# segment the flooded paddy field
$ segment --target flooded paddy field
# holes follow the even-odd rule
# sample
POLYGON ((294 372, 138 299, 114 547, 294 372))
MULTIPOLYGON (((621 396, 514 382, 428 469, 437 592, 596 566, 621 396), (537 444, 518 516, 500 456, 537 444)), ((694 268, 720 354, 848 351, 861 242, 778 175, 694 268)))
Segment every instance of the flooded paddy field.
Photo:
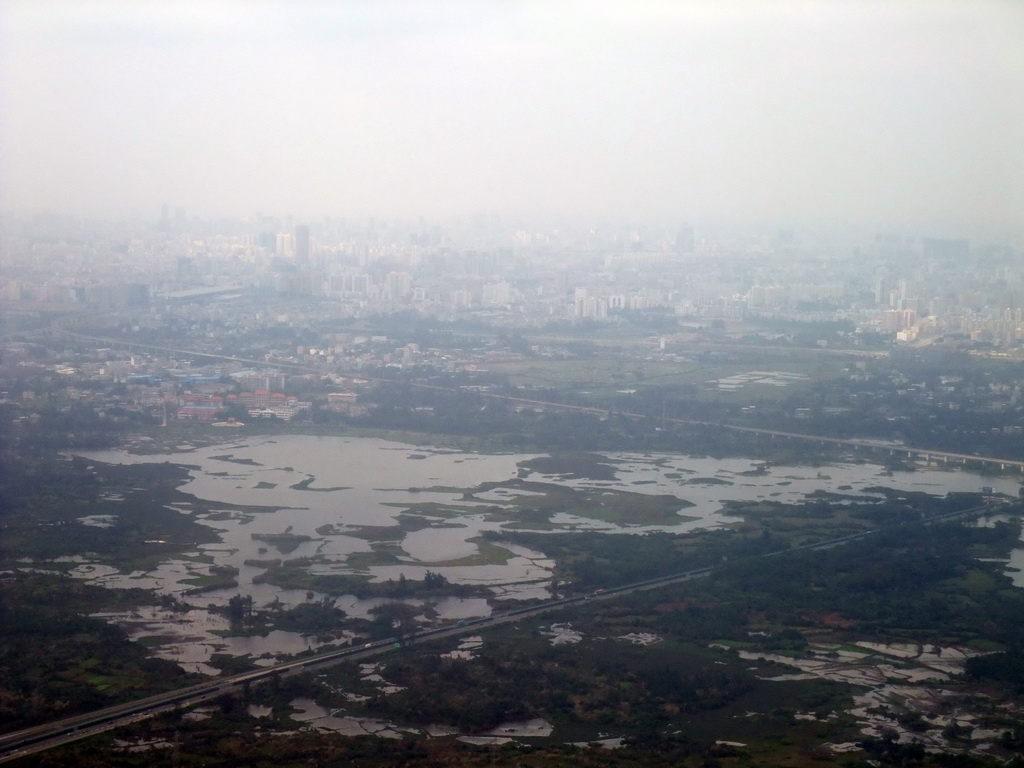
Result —
MULTIPOLYGON (((275 632, 263 638, 224 638, 226 619, 205 609, 207 605, 225 606, 235 594, 250 597, 256 607, 277 603, 288 608, 326 596, 305 585, 289 589, 274 583, 275 568, 289 565, 310 577, 360 577, 379 584, 401 579, 422 580, 427 572, 443 575, 449 582, 485 591, 486 596, 405 599, 412 603, 428 603, 435 620, 455 620, 487 615, 499 601, 549 597, 553 564, 543 553, 501 540, 501 532, 596 532, 618 535, 663 531, 673 533, 720 527, 740 521, 729 513, 735 502, 801 503, 822 492, 863 499, 878 497, 878 487, 943 496, 949 492, 978 492, 983 485, 1016 497, 1020 484, 961 471, 888 472, 878 465, 854 463, 823 467, 769 466, 760 461, 659 454, 582 454, 572 455, 468 453, 366 438, 286 436, 257 438, 163 454, 135 455, 120 450, 78 453, 89 461, 113 464, 175 464, 189 467, 188 478, 178 489, 204 502, 204 512, 179 503, 173 509, 212 530, 217 539, 145 572, 123 572, 83 555, 70 567, 75 577, 114 587, 141 587, 185 600, 194 609, 187 612, 158 611, 108 616, 147 640, 156 653, 194 671, 212 672, 208 664, 211 654, 248 655, 259 664, 317 646, 318 641, 292 632, 275 632), (216 576, 230 573, 230 586, 217 586, 216 576)), ((335 594, 338 606, 350 616, 368 618, 387 598, 335 594)), ((82 518, 81 526, 109 525, 111 518, 82 518)))
MULTIPOLYGON (((990 751, 999 734, 988 732, 977 724, 978 715, 960 693, 944 684, 963 673, 966 659, 980 654, 973 649, 912 643, 876 643, 861 641, 848 646, 829 644, 813 644, 802 654, 775 654, 737 650, 739 657, 756 663, 781 665, 792 668, 792 672, 763 677, 767 681, 785 681, 823 679, 856 686, 860 691, 854 698, 854 706, 850 713, 856 720, 861 734, 881 739, 886 732, 895 732, 903 743, 917 741, 933 752, 956 748, 949 738, 950 726, 963 728, 976 752, 985 753, 990 751), (892 711, 919 713, 927 728, 910 728, 886 715, 892 711)), ((833 751, 842 751, 842 745, 829 745, 833 751)), ((803 718, 816 719, 815 713, 805 713, 803 718)))

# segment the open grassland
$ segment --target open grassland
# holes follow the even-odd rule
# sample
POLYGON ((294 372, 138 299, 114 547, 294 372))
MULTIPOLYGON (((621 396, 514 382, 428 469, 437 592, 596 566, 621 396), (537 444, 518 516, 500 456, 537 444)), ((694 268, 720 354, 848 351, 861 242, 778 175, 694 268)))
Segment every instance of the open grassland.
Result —
MULTIPOLYGON (((465 499, 477 499, 477 494, 501 491, 509 494, 508 498, 488 498, 486 507, 472 507, 458 506, 445 510, 445 506, 433 502, 402 504, 406 515, 416 515, 449 517, 456 513, 485 513, 490 520, 509 522, 512 528, 531 528, 537 525, 547 528, 556 527, 551 518, 555 515, 565 515, 627 526, 679 523, 691 519, 678 513, 693 504, 670 494, 652 495, 605 488, 574 488, 556 484, 511 479, 507 481, 486 483, 475 489, 468 489, 464 494, 465 499)), ((572 527, 574 523, 559 523, 560 527, 572 527)))
POLYGON ((528 360, 488 364, 488 372, 505 376, 510 385, 586 394, 592 397, 610 397, 633 390, 639 393, 654 390, 666 392, 677 390, 705 399, 717 400, 726 396, 732 401, 784 397, 821 381, 837 378, 852 361, 839 356, 826 356, 807 351, 793 350, 772 353, 732 352, 719 355, 686 357, 677 362, 641 360, 635 361, 598 357, 582 360, 528 360), (805 377, 782 387, 753 383, 731 392, 718 391, 713 384, 719 380, 753 371, 780 371, 805 377))

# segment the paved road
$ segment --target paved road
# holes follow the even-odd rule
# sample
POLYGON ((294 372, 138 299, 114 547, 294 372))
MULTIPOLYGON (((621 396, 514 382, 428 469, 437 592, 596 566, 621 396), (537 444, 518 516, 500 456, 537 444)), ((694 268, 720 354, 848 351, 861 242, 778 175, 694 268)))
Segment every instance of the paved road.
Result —
MULTIPOLYGON (((1024 473, 1024 461, 978 455, 919 448, 868 439, 841 438, 735 425, 718 422, 709 422, 671 418, 663 418, 658 421, 683 426, 697 426, 710 429, 720 429, 802 441, 903 454, 931 459, 950 460, 963 463, 969 462, 997 466, 1001 469, 1015 468, 1024 473)), ((493 393, 476 393, 483 397, 493 398, 538 408, 555 408, 607 417, 613 415, 641 420, 652 418, 646 414, 611 410, 588 406, 565 404, 493 393)), ((417 386, 441 390, 448 388, 421 384, 417 386)))

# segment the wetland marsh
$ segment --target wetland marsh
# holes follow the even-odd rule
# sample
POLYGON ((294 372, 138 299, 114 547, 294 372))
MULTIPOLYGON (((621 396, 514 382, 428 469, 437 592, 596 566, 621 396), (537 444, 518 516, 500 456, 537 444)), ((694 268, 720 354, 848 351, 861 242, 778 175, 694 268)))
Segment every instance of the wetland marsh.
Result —
POLYGON ((170 464, 188 467, 188 478, 178 489, 202 502, 202 511, 180 503, 173 510, 210 529, 217 538, 147 571, 125 572, 82 555, 66 565, 73 576, 112 587, 142 587, 186 600, 194 609, 185 614, 159 611, 113 617, 138 636, 148 636, 156 654, 177 660, 190 670, 212 672, 206 663, 214 652, 264 658, 318 646, 316 641, 283 631, 256 643, 224 638, 223 621, 210 621, 206 605, 224 606, 237 594, 252 598, 254 606, 294 606, 331 596, 349 617, 368 617, 388 599, 377 593, 337 588, 347 584, 381 585, 400 580, 422 580, 428 571, 474 591, 461 596, 412 595, 404 600, 424 608, 433 619, 458 619, 489 614, 496 602, 550 597, 555 563, 542 552, 502 539, 502 533, 583 533, 617 535, 663 532, 675 534, 740 524, 736 505, 761 503, 800 504, 823 492, 861 502, 881 497, 879 487, 942 496, 950 492, 977 492, 983 485, 1016 497, 1019 483, 960 471, 889 472, 877 464, 853 463, 822 467, 774 466, 754 459, 694 457, 675 454, 480 454, 360 437, 277 436, 244 440, 164 454, 136 455, 120 450, 78 453, 88 461, 112 464, 170 464), (218 587, 217 573, 231 575, 231 583, 218 587))

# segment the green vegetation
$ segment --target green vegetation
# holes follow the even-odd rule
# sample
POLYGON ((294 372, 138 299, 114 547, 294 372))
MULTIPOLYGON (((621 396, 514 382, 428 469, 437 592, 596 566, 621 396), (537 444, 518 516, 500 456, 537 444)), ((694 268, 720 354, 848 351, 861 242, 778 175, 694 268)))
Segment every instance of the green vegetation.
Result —
POLYGON ((293 490, 297 490, 319 492, 330 492, 349 489, 344 486, 321 488, 313 488, 312 485, 316 480, 314 476, 310 476, 305 479, 289 486, 293 490))
POLYGON ((195 514, 208 510, 209 506, 177 490, 187 477, 187 468, 168 464, 113 465, 88 462, 83 459, 66 460, 9 456, 0 470, 0 494, 5 500, 0 509, 5 534, 0 537, 0 564, 11 567, 27 556, 36 562, 87 554, 90 560, 106 563, 125 571, 149 570, 178 553, 218 539, 215 531, 196 522, 193 516, 176 511, 171 505, 186 502, 195 514), (99 515, 109 516, 110 528, 85 525, 79 519, 99 515))
POLYGON ((470 543, 476 543, 478 549, 474 554, 461 558, 448 560, 434 561, 433 565, 437 567, 468 566, 495 565, 502 565, 508 562, 514 555, 506 548, 483 539, 470 539, 470 543))
MULTIPOLYGON (((548 522, 552 514, 558 513, 623 525, 650 525, 682 522, 691 519, 679 514, 680 510, 690 507, 692 503, 669 494, 655 495, 635 493, 608 488, 576 488, 555 484, 512 479, 504 482, 487 482, 464 494, 465 499, 474 499, 479 494, 500 490, 512 492, 509 499, 496 502, 492 500, 488 513, 494 517, 510 519, 527 525, 532 522, 548 522)), ((417 505, 409 505, 411 511, 417 511, 417 505)))
POLYGON ((694 594, 759 612, 765 625, 799 627, 832 626, 838 614, 849 629, 872 637, 899 638, 923 642, 970 645, 981 640, 1011 646, 1024 640, 1024 592, 1008 589, 1001 563, 980 562, 974 554, 981 547, 990 553, 1003 552, 1020 533, 1020 525, 1002 524, 994 528, 970 528, 958 524, 898 526, 841 547, 795 553, 779 558, 730 562, 694 589, 694 594))
POLYGON ((292 552, 304 543, 315 540, 313 538, 304 534, 295 534, 288 532, 278 534, 262 533, 255 533, 251 534, 252 539, 270 544, 282 554, 288 554, 292 552))
MULTIPOLYGON (((525 619, 509 627, 487 631, 473 660, 441 657, 452 641, 404 649, 383 660, 378 673, 399 691, 384 695, 357 665, 340 664, 316 676, 289 681, 286 693, 259 693, 259 700, 277 708, 292 695, 312 696, 323 705, 352 715, 378 717, 411 727, 442 723, 466 733, 482 733, 500 723, 542 717, 555 727, 551 737, 520 738, 532 747, 509 746, 488 753, 502 765, 593 765, 758 766, 863 765, 864 753, 835 754, 823 744, 861 741, 868 753, 892 765, 989 767, 1013 753, 1021 725, 999 707, 982 707, 978 724, 1003 731, 993 757, 934 755, 887 735, 865 739, 846 710, 857 687, 821 680, 770 681, 787 667, 737 657, 735 650, 807 656, 810 641, 840 650, 864 652, 851 641, 865 636, 904 642, 973 644, 984 638, 1010 646, 1019 643, 1024 629, 1024 597, 1008 592, 1000 563, 978 562, 977 555, 999 555, 1015 542, 1020 526, 1004 524, 991 528, 914 524, 895 527, 881 536, 830 549, 792 553, 784 558, 752 558, 728 564, 711 577, 615 600, 588 602, 557 617, 525 619), (593 741, 602 733, 629 734, 621 751, 567 750, 562 741, 593 741), (553 644, 546 631, 551 620, 569 621, 583 638, 578 644, 553 644), (638 646, 627 639, 642 632, 654 643, 638 646), (725 747, 714 740, 737 742, 725 747)), ((381 744, 380 765, 392 759, 426 767, 442 751, 449 764, 478 765, 475 749, 450 742, 409 738, 420 756, 412 759, 399 743, 381 744)), ((1013 686, 1013 656, 999 653, 968 662, 967 676, 1013 686)), ((892 711, 892 724, 920 734, 937 730, 969 747, 969 736, 914 712, 892 711)), ((380 617, 391 626, 407 617, 400 603, 380 617)), ((972 693, 954 680, 949 701, 968 701, 972 693)))
POLYGON ((718 760, 738 753, 734 748, 693 741, 679 735, 651 736, 629 740, 624 748, 612 750, 564 745, 472 745, 445 738, 427 740, 411 737, 388 739, 368 736, 348 737, 307 728, 296 732, 282 710, 263 723, 264 728, 280 727, 291 731, 274 735, 255 730, 239 701, 223 702, 213 718, 199 723, 167 719, 135 726, 122 735, 134 743, 156 738, 162 740, 174 727, 174 741, 141 753, 113 750, 112 737, 102 737, 48 754, 46 765, 55 768, 168 768, 191 764, 215 768, 232 768, 242 765, 309 768, 312 759, 320 766, 363 766, 367 768, 492 768, 496 766, 522 768, 673 768, 721 764, 718 760))
MULTIPOLYGON (((107 590, 55 575, 16 573, 0 581, 0 703, 0 728, 9 731, 182 686, 191 679, 176 663, 150 658, 143 646, 129 641, 121 629, 87 614, 101 610, 124 610, 158 601, 145 590, 107 590)), ((172 607, 173 600, 162 601, 172 607)))
POLYGON ((1009 688, 1018 696, 1024 694, 1024 656, 1022 652, 1024 645, 1018 638, 1012 645, 1012 650, 996 652, 989 655, 972 658, 967 661, 965 671, 969 678, 973 680, 986 682, 1009 688))
MULTIPOLYGON (((269 583, 283 588, 324 593, 332 596, 353 595, 361 598, 384 597, 468 596, 490 594, 486 589, 467 585, 449 583, 443 576, 427 571, 423 580, 408 579, 403 575, 396 581, 372 582, 366 574, 311 574, 309 569, 313 561, 303 558, 297 558, 269 567, 265 573, 254 577, 254 583, 269 583)), ((507 556, 507 550, 500 550, 507 556)))
MULTIPOLYGON (((313 574, 319 560, 283 557, 314 538, 289 531, 257 537, 280 552, 246 563, 268 569, 259 581, 310 592, 303 605, 258 608, 240 594, 227 603, 233 633, 258 634, 279 628, 335 641, 354 632, 374 639, 405 636, 432 614, 431 602, 451 595, 489 596, 491 591, 449 584, 439 573, 375 584, 359 569, 402 562, 401 537, 446 517, 482 511, 507 529, 481 538, 479 555, 437 565, 499 563, 508 558, 508 541, 543 552, 554 560, 560 591, 579 594, 691 568, 717 566, 711 577, 614 600, 592 599, 571 610, 486 631, 473 660, 443 657, 454 641, 395 649, 378 671, 399 692, 386 694, 355 665, 340 665, 321 675, 268 683, 222 699, 209 721, 166 719, 119 731, 118 737, 153 736, 174 746, 143 753, 118 752, 106 736, 47 754, 51 765, 306 765, 312 752, 323 765, 547 765, 756 766, 864 765, 866 757, 890 764, 983 766, 997 759, 964 754, 931 755, 886 735, 866 740, 849 711, 856 686, 819 680, 768 680, 793 670, 757 655, 781 654, 797 660, 864 651, 856 642, 900 642, 995 651, 967 661, 964 677, 948 683, 950 702, 974 702, 975 723, 994 731, 995 756, 1006 757, 1024 740, 1022 724, 1002 703, 1021 693, 1024 599, 1009 585, 999 561, 1020 534, 1016 522, 988 528, 918 524, 925 517, 978 504, 978 495, 935 497, 880 488, 856 494, 818 494, 800 504, 736 503, 727 510, 744 521, 726 529, 682 535, 609 536, 585 531, 554 530, 553 515, 564 514, 626 526, 679 522, 685 499, 602 488, 572 489, 521 478, 461 490, 465 504, 405 504, 397 526, 344 531, 371 542, 373 550, 351 557, 352 574, 313 574), (519 739, 532 745, 480 748, 446 739, 342 739, 330 734, 259 735, 244 705, 257 702, 273 708, 265 730, 292 731, 288 703, 299 694, 352 715, 375 717, 412 729, 441 723, 475 735, 512 720, 541 716, 556 728, 550 738, 519 739), (387 599, 367 621, 346 616, 334 599, 345 594, 387 599), (553 645, 549 632, 552 621, 570 622, 583 638, 578 644, 553 645), (876 530, 870 537, 824 551, 796 549, 831 537, 876 530), (568 747, 603 735, 624 736, 622 750, 568 747), (823 744, 862 741, 865 750, 845 756, 824 749, 823 744)), ((175 491, 187 470, 166 464, 117 467, 34 456, 3 475, 4 494, 18 502, 0 513, 6 527, 0 554, 11 567, 18 558, 80 554, 84 544, 91 560, 141 570, 193 550, 216 535, 195 517, 215 514, 209 506, 175 491), (82 525, 80 518, 101 519, 111 528, 82 525)), ((3 639, 0 704, 14 726, 182 683, 179 668, 147 660, 145 647, 87 614, 116 602, 143 599, 44 576, 18 576, 4 585, 3 625, 19 627, 3 639), (59 606, 35 600, 38 593, 71 596, 59 606), (23 665, 33 652, 43 661, 23 665)), ((763 437, 681 427, 653 416, 647 420, 582 413, 519 414, 499 403, 480 398, 481 409, 464 409, 468 397, 419 392, 436 409, 422 424, 451 409, 464 444, 561 445, 565 450, 521 464, 521 472, 606 482, 615 480, 616 463, 598 452, 608 446, 747 455, 763 437)), ((647 370, 618 373, 641 384, 634 398, 609 389, 585 395, 623 410, 639 401, 651 413, 678 414, 692 406, 647 370)), ((930 712, 892 711, 891 726, 932 735, 940 729, 930 712)), ((813 444, 789 443, 765 449, 770 459, 830 457, 813 444)), ((234 582, 235 572, 218 568, 191 581, 194 589, 223 589, 234 582)), ((953 744, 971 749, 970 734, 955 722, 941 727, 953 744)), ((226 671, 246 669, 254 659, 216 655, 211 663, 226 671)), ((727 480, 679 474, 679 487, 727 480)), ((727 412, 726 393, 696 395, 727 412)), ((385 405, 381 421, 402 420, 402 407, 385 405)), ((291 487, 314 491, 314 477, 291 487)))
POLYGON ((202 594, 206 592, 214 591, 238 586, 236 578, 238 574, 238 569, 230 566, 220 566, 216 565, 211 567, 208 574, 183 579, 182 583, 194 585, 184 593, 190 596, 202 594))
POLYGON ((238 459, 230 454, 226 454, 211 456, 211 459, 243 465, 252 466, 261 466, 259 463, 250 458, 238 459))
POLYGON ((305 636, 316 636, 329 638, 339 634, 346 616, 344 611, 336 607, 336 599, 325 596, 318 601, 309 601, 287 609, 276 602, 264 609, 254 610, 252 597, 237 595, 230 599, 226 611, 232 623, 232 634, 241 634, 245 635, 264 634, 272 630, 280 630, 297 632, 305 636))
MULTIPOLYGON (((295 736, 255 736, 243 703, 258 702, 273 708, 267 726, 289 731, 288 702, 295 696, 312 696, 324 706, 416 727, 440 722, 474 734, 516 719, 542 717, 555 727, 550 738, 520 738, 533 746, 483 749, 446 740, 344 739, 322 733, 303 743, 323 762, 329 754, 371 765, 435 765, 442 755, 446 765, 586 765, 759 766, 862 765, 864 753, 837 756, 821 745, 863 739, 848 710, 855 687, 821 680, 771 681, 785 666, 736 657, 736 651, 808 655, 811 641, 849 650, 854 639, 969 644, 1006 649, 1019 648, 1024 625, 1024 599, 1008 588, 997 559, 1016 541, 1020 526, 1003 523, 991 528, 969 528, 958 524, 918 525, 913 521, 936 507, 970 507, 972 497, 931 500, 911 494, 851 505, 820 497, 804 505, 765 505, 748 530, 633 537, 583 536, 579 550, 567 546, 576 537, 563 534, 536 535, 549 543, 562 573, 586 573, 586 555, 624 579, 629 563, 669 568, 732 555, 711 577, 611 601, 587 601, 580 608, 486 632, 474 660, 441 658, 452 642, 406 648, 385 659, 379 673, 400 691, 385 695, 355 665, 340 665, 317 675, 255 687, 238 697, 226 697, 208 722, 156 721, 117 735, 167 739, 179 747, 145 754, 146 766, 203 759, 207 764, 294 760, 295 736), (782 558, 744 558, 736 553, 764 551, 763 525, 777 519, 805 521, 820 527, 859 522, 874 504, 904 523, 862 540, 827 550, 794 552, 782 558), (626 735, 626 746, 614 751, 565 747, 564 741, 590 742, 603 733, 626 735), (584 639, 576 645, 554 645, 546 632, 551 621, 569 621, 584 639), (640 632, 652 639, 642 646, 627 640, 640 632), (602 542, 617 541, 621 548, 592 549, 602 542)), ((418 609, 400 599, 444 592, 450 585, 433 573, 421 583, 402 578, 382 587, 394 598, 364 630, 373 638, 407 632, 418 609)), ((276 612, 265 625, 332 637, 349 622, 329 598, 276 612)), ((90 754, 110 765, 137 765, 142 758, 114 751, 103 736, 47 755, 53 765, 88 765, 90 754)), ((885 738, 864 740, 865 750, 894 764, 947 765, 939 758, 885 738)), ((968 663, 968 676, 1013 687, 1009 652, 968 663)), ((993 707, 978 723, 1007 732, 998 749, 1011 750, 1019 723, 993 707)), ((97 667, 93 654, 84 658, 83 679, 100 691, 118 679, 97 667)), ((932 732, 937 726, 912 712, 893 712, 892 725, 932 732)), ((241 598, 230 602, 241 626, 259 627, 263 622, 241 598)), ((251 663, 244 659, 215 658, 215 665, 237 671, 251 663)), ((989 758, 964 755, 956 765, 987 767, 989 758)), ((770 541, 777 548, 798 539, 789 531, 770 541)))
POLYGON ((687 363, 658 362, 624 363, 619 350, 612 356, 607 349, 595 348, 593 357, 583 360, 535 360, 496 363, 488 366, 493 373, 504 376, 511 385, 554 390, 586 390, 595 400, 621 398, 620 390, 633 390, 638 399, 651 392, 686 391, 699 400, 710 402, 738 402, 744 405, 783 398, 806 390, 814 380, 838 377, 846 363, 840 355, 825 355, 809 350, 774 350, 726 349, 716 354, 698 353, 687 363), (788 373, 806 375, 809 379, 795 379, 785 388, 752 384, 735 391, 724 393, 711 388, 709 384, 720 379, 747 373, 755 370, 783 370, 788 373))
POLYGON ((463 732, 480 733, 504 723, 543 717, 560 727, 595 731, 599 727, 635 732, 657 730, 671 718, 720 708, 743 697, 756 683, 746 664, 726 662, 722 667, 722 655, 687 644, 661 643, 645 648, 609 639, 587 644, 584 654, 579 647, 552 644, 531 623, 489 639, 472 662, 439 658, 437 651, 409 652, 384 665, 386 680, 405 689, 385 697, 373 696, 373 686, 362 681, 352 668, 340 666, 324 675, 325 690, 317 696, 331 703, 330 688, 358 691, 370 696, 366 708, 369 713, 414 723, 438 722, 456 726, 463 732), (532 680, 530 686, 521 686, 522 679, 532 680), (443 698, 435 694, 444 689, 443 698))
POLYGON ((841 502, 818 495, 801 504, 784 504, 775 502, 733 503, 726 506, 727 513, 743 518, 741 522, 722 530, 700 531, 684 535, 654 533, 641 536, 611 537, 603 533, 582 531, 542 533, 508 530, 499 533, 484 532, 485 539, 510 541, 545 553, 556 561, 555 578, 568 589, 588 591, 698 568, 719 565, 725 561, 767 554, 898 523, 908 524, 936 514, 977 506, 982 498, 977 494, 951 494, 941 499, 921 493, 897 493, 884 489, 875 489, 883 498, 843 498, 841 502))
POLYGON ((582 452, 561 452, 546 456, 541 456, 526 460, 520 463, 521 470, 528 472, 560 476, 564 479, 586 479, 598 481, 610 481, 616 478, 615 462, 607 457, 597 454, 582 452))

